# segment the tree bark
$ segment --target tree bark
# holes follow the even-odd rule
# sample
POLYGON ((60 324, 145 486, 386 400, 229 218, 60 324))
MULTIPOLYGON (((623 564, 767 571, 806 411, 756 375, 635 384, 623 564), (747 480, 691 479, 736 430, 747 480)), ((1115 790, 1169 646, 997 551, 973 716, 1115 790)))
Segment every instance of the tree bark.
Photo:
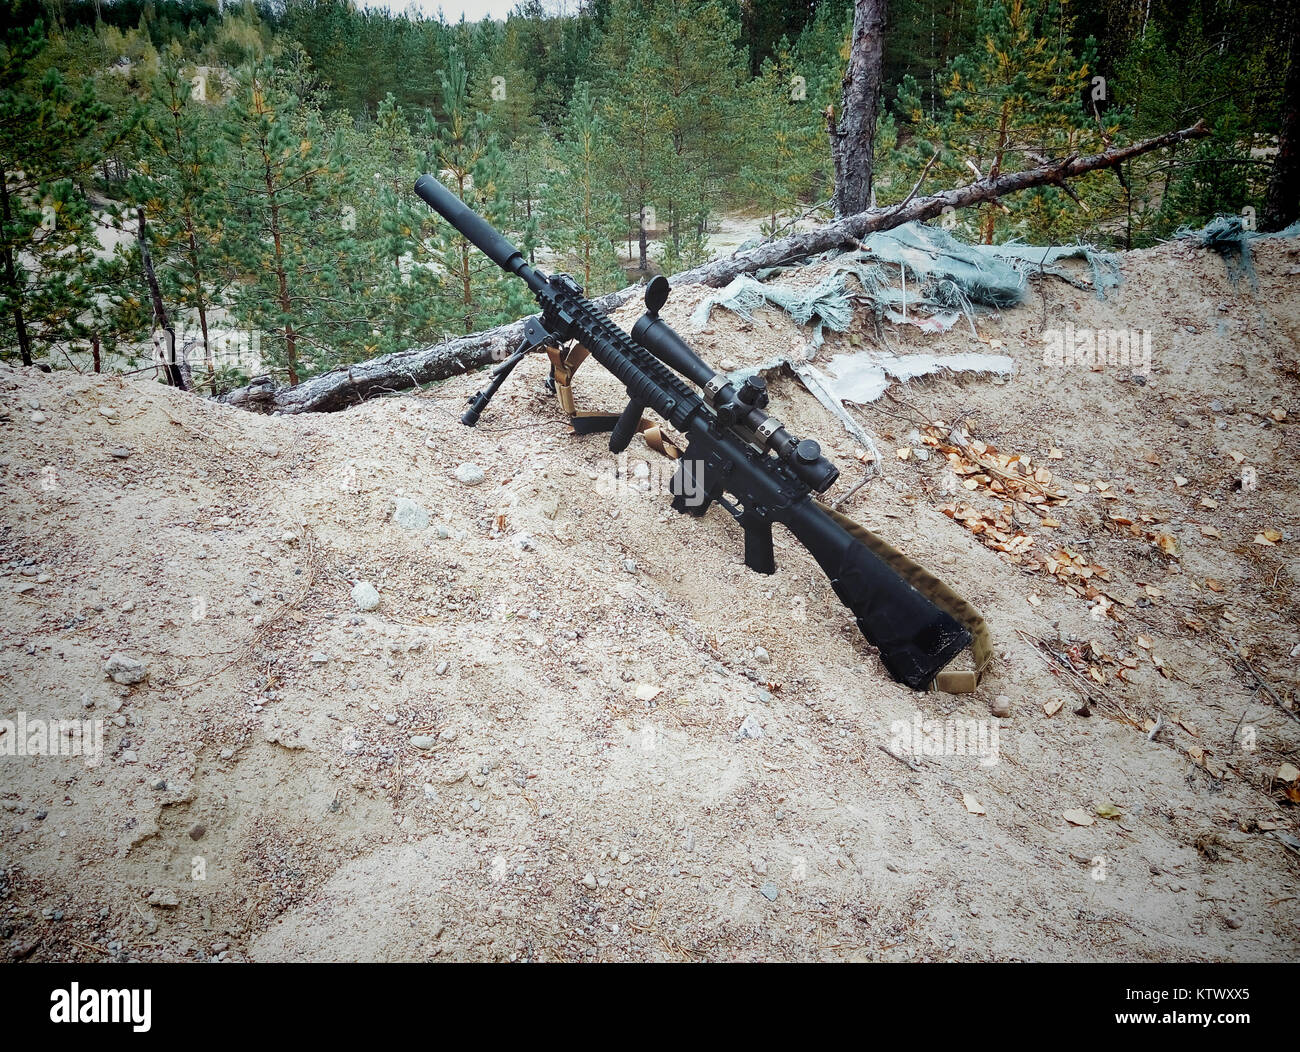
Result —
MULTIPOLYGON (((1210 133, 1202 121, 1194 126, 1090 156, 1068 158, 923 197, 911 198, 890 207, 868 209, 818 228, 764 244, 682 272, 671 278, 674 285, 699 284, 720 288, 742 274, 787 263, 852 244, 868 234, 939 216, 947 208, 960 208, 994 201, 1005 195, 1040 185, 1057 184, 1094 170, 1113 167, 1133 157, 1210 133)), ((271 377, 257 377, 251 385, 222 395, 221 401, 251 409, 288 414, 342 409, 381 394, 394 393, 504 359, 522 338, 524 319, 483 332, 464 336, 433 346, 382 356, 316 376, 294 387, 277 389, 271 377)), ((644 289, 640 286, 631 286, 591 301, 604 313, 610 313, 644 289)))
POLYGON ((137 233, 143 271, 150 294, 155 324, 165 332, 167 346, 163 363, 163 369, 169 384, 181 390, 189 390, 188 369, 182 366, 183 352, 179 345, 161 294, 148 245, 145 209, 140 206, 137 210, 138 228, 137 233))
POLYGON ((1300 11, 1293 5, 1289 13, 1289 66, 1284 88, 1278 149, 1269 183, 1260 229, 1267 231, 1280 231, 1300 218, 1300 11))
POLYGON ((881 90, 884 34, 888 0, 856 0, 850 57, 842 82, 841 111, 837 122, 834 112, 828 112, 827 119, 834 168, 835 188, 833 203, 835 214, 840 217, 859 213, 871 207, 874 160, 874 138, 878 119, 881 90))
MULTIPOLYGON (((30 338, 27 330, 22 306, 17 274, 12 247, 6 243, 3 252, 4 278, 14 297, 12 312, 22 362, 26 367, 33 364, 30 338)), ((7 182, 7 170, 0 165, 0 214, 6 227, 12 222, 11 205, 7 182)))

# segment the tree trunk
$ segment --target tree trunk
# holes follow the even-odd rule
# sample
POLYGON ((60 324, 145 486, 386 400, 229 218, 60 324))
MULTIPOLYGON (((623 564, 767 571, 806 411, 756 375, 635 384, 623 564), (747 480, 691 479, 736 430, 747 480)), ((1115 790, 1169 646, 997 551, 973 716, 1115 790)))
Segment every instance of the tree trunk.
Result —
POLYGON ((143 271, 150 294, 155 325, 164 331, 167 345, 163 365, 163 369, 169 384, 181 390, 189 390, 187 371, 182 365, 184 353, 179 344, 163 301, 148 245, 145 211, 143 207, 137 207, 138 228, 137 233, 143 271))
POLYGON ((871 206, 874 159, 874 138, 878 119, 881 89, 884 34, 888 0, 855 0, 851 52, 842 83, 841 112, 837 123, 833 110, 827 116, 835 179, 834 213, 841 217, 862 212, 871 206))
POLYGON ((643 274, 648 272, 648 239, 645 221, 646 216, 644 203, 640 209, 638 219, 639 268, 643 274))
MULTIPOLYGON (((4 279, 14 298, 12 311, 22 364, 29 367, 33 364, 30 339, 26 326, 21 301, 20 291, 12 247, 6 243, 3 251, 4 279)), ((12 220, 10 196, 7 185, 7 170, 0 165, 0 209, 6 229, 10 226, 12 220)))
MULTIPOLYGON (((723 287, 739 275, 784 264, 852 244, 868 234, 940 216, 946 208, 961 208, 996 200, 1001 196, 1039 185, 1056 184, 1094 170, 1113 167, 1133 157, 1189 139, 1206 137, 1210 130, 1200 121, 1192 127, 1086 157, 1073 157, 927 196, 912 198, 891 207, 866 210, 815 229, 765 243, 674 275, 672 284, 723 287)), ((525 318, 484 332, 463 336, 437 345, 381 356, 314 377, 297 386, 277 390, 270 376, 256 378, 251 385, 222 395, 221 401, 250 409, 291 413, 340 410, 380 394, 389 394, 455 375, 486 364, 503 360, 522 338, 525 318)), ((592 300, 593 305, 603 313, 613 312, 644 289, 637 284, 592 300)))
POLYGON ((1300 11, 1293 5, 1289 13, 1289 65, 1283 96, 1278 151, 1270 179, 1261 225, 1264 231, 1279 231, 1300 218, 1300 11))
POLYGON ((101 371, 101 343, 99 333, 92 334, 91 348, 93 367, 94 373, 99 374, 101 371))

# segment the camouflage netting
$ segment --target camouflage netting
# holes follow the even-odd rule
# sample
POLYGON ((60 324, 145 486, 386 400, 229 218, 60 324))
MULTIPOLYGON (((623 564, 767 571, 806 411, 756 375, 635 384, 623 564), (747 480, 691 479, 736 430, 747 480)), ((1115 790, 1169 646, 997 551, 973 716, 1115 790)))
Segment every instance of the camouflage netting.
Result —
POLYGON ((932 331, 944 331, 964 317, 974 333, 974 316, 978 309, 1004 309, 1024 301, 1030 272, 1039 272, 1076 282, 1059 264, 1063 259, 1082 258, 1091 269, 1092 287, 1100 299, 1120 282, 1119 257, 1084 244, 1040 247, 1012 243, 988 246, 962 243, 940 228, 916 222, 866 237, 858 251, 820 255, 799 265, 836 261, 832 273, 812 287, 796 287, 767 280, 792 268, 774 268, 735 278, 728 286, 702 301, 691 319, 696 328, 706 324, 713 307, 721 306, 747 319, 765 305, 786 311, 797 323, 814 325, 810 348, 814 354, 822 341, 823 329, 845 332, 854 314, 853 298, 865 299, 880 319, 917 325, 932 331), (861 292, 852 291, 847 279, 855 278, 861 292))
POLYGON ((1252 290, 1257 288, 1258 284, 1251 257, 1250 244, 1252 240, 1270 237, 1300 237, 1300 222, 1295 223, 1281 231, 1274 233, 1262 233, 1249 228, 1242 215, 1219 215, 1200 229, 1183 227, 1176 230, 1175 237, 1192 240, 1201 247, 1211 249, 1223 257, 1231 280, 1235 287, 1244 276, 1252 290))

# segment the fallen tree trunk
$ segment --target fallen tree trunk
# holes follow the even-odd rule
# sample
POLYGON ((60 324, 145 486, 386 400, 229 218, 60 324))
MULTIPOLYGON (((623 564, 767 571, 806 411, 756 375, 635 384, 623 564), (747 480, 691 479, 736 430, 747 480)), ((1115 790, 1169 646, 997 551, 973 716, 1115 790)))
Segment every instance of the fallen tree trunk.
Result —
MULTIPOLYGON (((911 197, 895 205, 865 210, 811 230, 762 244, 675 275, 671 280, 674 285, 699 284, 721 288, 739 275, 801 259, 850 244, 871 233, 938 216, 947 211, 993 201, 1017 191, 1044 185, 1066 186, 1066 181, 1091 171, 1114 167, 1133 157, 1210 134, 1203 121, 1194 126, 1085 157, 1074 156, 922 197, 911 197)), ((523 319, 484 332, 458 337, 433 346, 391 354, 334 370, 290 387, 277 388, 270 377, 258 377, 249 386, 227 393, 222 402, 260 411, 287 413, 335 411, 385 393, 393 393, 445 378, 508 357, 522 336, 523 319)), ((614 311, 639 291, 640 286, 631 286, 592 301, 606 313, 614 311)))

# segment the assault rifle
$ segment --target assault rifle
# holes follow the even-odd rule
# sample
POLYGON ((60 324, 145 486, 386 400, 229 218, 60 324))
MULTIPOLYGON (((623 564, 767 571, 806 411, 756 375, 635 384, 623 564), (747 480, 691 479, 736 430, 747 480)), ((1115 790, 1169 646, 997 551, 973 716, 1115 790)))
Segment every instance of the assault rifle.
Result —
POLYGON ((515 246, 428 173, 416 181, 415 192, 499 267, 526 282, 541 307, 541 315, 527 319, 519 348, 496 369, 488 386, 470 400, 461 422, 472 427, 509 374, 527 354, 541 349, 583 348, 625 386, 629 404, 613 422, 608 448, 619 454, 645 426, 641 417, 650 409, 689 441, 670 484, 674 509, 700 517, 716 502, 735 518, 744 532, 744 562, 751 570, 769 575, 775 571, 772 525, 779 522, 791 532, 821 566, 839 599, 853 614, 864 637, 877 648, 888 673, 914 690, 973 691, 992 651, 984 621, 971 606, 914 563, 863 528, 814 500, 835 482, 839 473, 814 439, 800 439, 764 410, 768 403, 765 380, 755 375, 738 384, 706 364, 658 314, 670 292, 667 280, 658 276, 646 287, 646 311, 628 335, 594 306, 569 274, 544 275, 530 266, 515 246), (967 645, 973 645, 976 672, 940 672, 967 645))

